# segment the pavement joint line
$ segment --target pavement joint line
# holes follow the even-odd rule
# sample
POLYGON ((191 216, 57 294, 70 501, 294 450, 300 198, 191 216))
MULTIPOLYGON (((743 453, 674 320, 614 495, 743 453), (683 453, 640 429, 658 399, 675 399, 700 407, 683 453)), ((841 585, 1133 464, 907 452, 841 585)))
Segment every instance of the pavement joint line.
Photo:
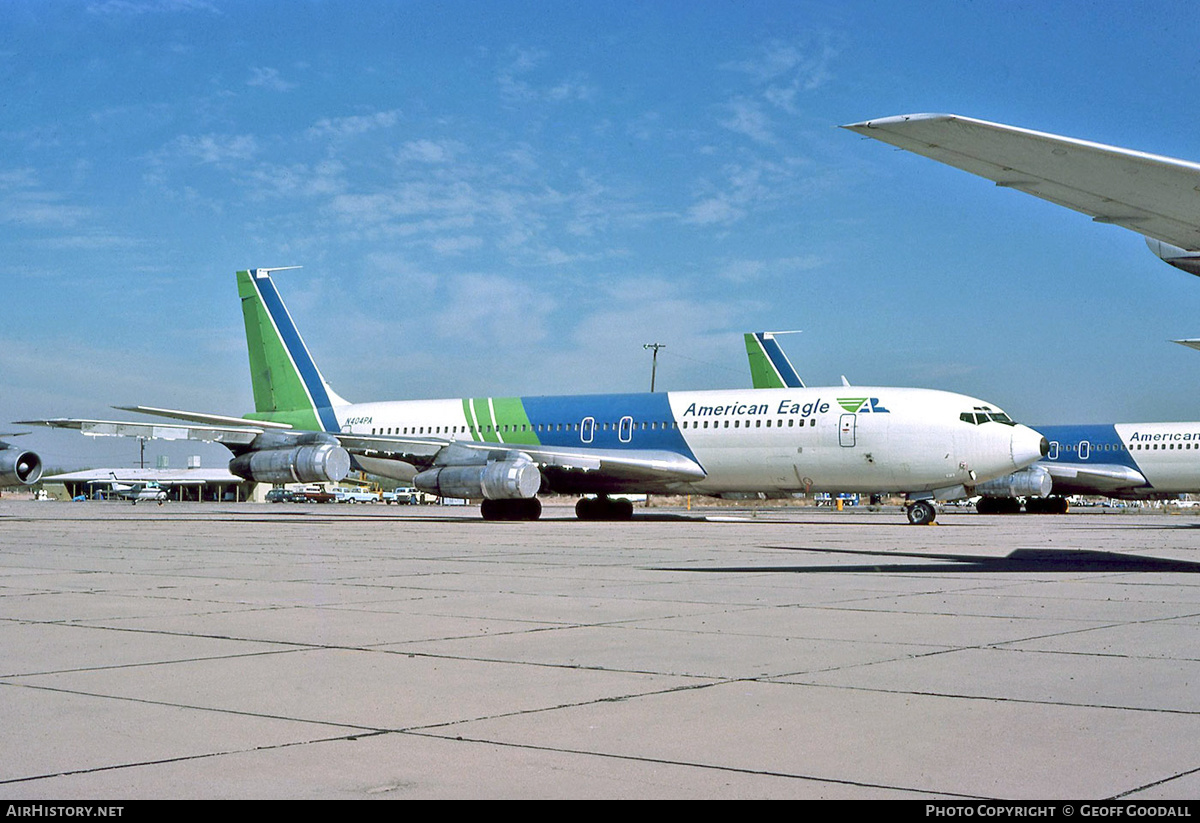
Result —
POLYGON ((130 769, 215 758, 233 755, 311 745, 328 742, 349 741, 391 733, 384 731, 369 731, 363 733, 321 738, 214 752, 210 752, 144 761, 114 764, 13 778, 0 778, 0 785, 17 784, 64 777, 130 769))
POLYGON ((650 764, 674 766, 820 783, 827 783, 857 787, 900 791, 935 797, 949 797, 969 799, 990 799, 977 795, 965 794, 934 789, 925 789, 886 784, 759 769, 742 768, 724 765, 644 756, 518 743, 480 738, 456 736, 452 737, 424 732, 411 731, 406 733, 430 738, 529 750, 561 753, 650 764))
MULTIPOLYGON (((805 682, 801 679, 785 681, 789 684, 818 688, 839 689, 872 693, 905 695, 998 703, 1053 706, 1057 707, 1154 714, 1190 716, 1200 716, 1200 710, 1195 710, 1084 703, 1069 701, 1061 701, 977 694, 960 694, 912 689, 889 689, 880 687, 812 682, 805 682)), ((761 680, 779 681, 792 675, 774 675, 761 680)))

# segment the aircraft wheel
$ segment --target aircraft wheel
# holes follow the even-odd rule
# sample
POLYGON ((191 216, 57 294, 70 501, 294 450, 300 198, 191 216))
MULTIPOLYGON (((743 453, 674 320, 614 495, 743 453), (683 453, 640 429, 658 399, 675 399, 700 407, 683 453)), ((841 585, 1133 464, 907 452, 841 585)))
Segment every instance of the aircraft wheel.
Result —
POLYGON ((542 509, 540 501, 536 497, 527 499, 484 499, 481 504, 481 514, 483 519, 493 521, 531 521, 539 519, 542 509))
POLYGON ((614 500, 603 496, 595 498, 581 498, 576 505, 576 514, 578 519, 589 521, 627 521, 633 518, 633 503, 626 499, 618 499, 614 500))
POLYGON ((522 512, 523 516, 521 519, 529 521, 539 520, 542 510, 542 505, 539 499, 535 497, 523 501, 522 512))
POLYGON ((578 500, 575 507, 576 515, 579 520, 590 521, 599 519, 598 515, 599 505, 598 507, 599 498, 585 498, 578 500))
POLYGON ((937 513, 935 507, 927 501, 921 500, 910 505, 907 509, 907 516, 910 524, 917 525, 929 525, 935 521, 937 513))
POLYGON ((613 507, 614 520, 628 521, 633 519, 633 502, 627 499, 612 501, 613 507))

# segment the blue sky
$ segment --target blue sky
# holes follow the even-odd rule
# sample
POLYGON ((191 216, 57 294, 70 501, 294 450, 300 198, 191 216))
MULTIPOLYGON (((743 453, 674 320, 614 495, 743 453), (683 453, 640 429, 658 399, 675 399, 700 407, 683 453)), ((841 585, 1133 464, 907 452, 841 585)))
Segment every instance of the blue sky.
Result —
MULTIPOLYGON (((1156 260, 1137 236, 836 128, 839 124, 912 111, 945 111, 1200 161, 1190 104, 1200 76, 1200 10, 1190 3, 856 2, 243 2, 231 0, 8 0, 0 5, 0 301, 0 420, 58 416, 116 417, 110 405, 139 403, 241 415, 252 405, 234 270, 258 266, 303 266, 276 279, 327 380, 349 400, 646 390, 652 341, 660 343, 660 390, 748 386, 742 331, 802 328, 783 345, 809 384, 921 385, 985 397, 1029 423, 1198 419, 1200 354, 1166 341, 1200 334, 1200 281, 1156 260)), ((134 460, 137 444, 43 431, 22 439, 61 463, 134 460)), ((207 466, 224 459, 221 447, 154 447, 176 455, 202 451, 207 466)))

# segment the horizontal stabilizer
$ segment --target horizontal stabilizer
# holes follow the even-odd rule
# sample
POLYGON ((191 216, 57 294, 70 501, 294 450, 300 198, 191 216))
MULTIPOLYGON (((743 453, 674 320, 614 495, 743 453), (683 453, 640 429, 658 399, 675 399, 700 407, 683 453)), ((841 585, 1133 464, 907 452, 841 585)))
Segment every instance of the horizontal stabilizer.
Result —
POLYGON ((165 409, 143 406, 115 406, 118 410, 135 412, 196 423, 220 426, 252 426, 259 429, 279 429, 284 430, 293 428, 290 424, 255 420, 221 415, 165 409))
POLYGON ((170 425, 142 422, 58 418, 41 420, 17 421, 22 425, 39 425, 54 428, 72 429, 90 436, 119 436, 174 440, 197 440, 207 442, 217 442, 229 445, 249 445, 264 430, 259 427, 220 427, 214 426, 170 425))

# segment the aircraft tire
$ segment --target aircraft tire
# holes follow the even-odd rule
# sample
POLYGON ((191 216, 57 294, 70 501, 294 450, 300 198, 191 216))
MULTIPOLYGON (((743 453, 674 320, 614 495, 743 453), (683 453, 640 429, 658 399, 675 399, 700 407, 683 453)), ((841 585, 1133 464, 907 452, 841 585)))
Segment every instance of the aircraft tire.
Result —
POLYGON ((937 513, 936 508, 928 501, 920 500, 908 506, 906 512, 910 524, 915 525, 928 525, 935 522, 937 513))
POLYGON ((616 520, 627 521, 632 520, 633 514, 633 502, 627 499, 612 501, 612 507, 614 515, 612 519, 616 520))
POLYGON ((483 519, 491 521, 534 521, 540 518, 542 507, 540 500, 535 497, 527 499, 486 499, 481 502, 481 514, 483 519))
POLYGON ((633 505, 631 501, 624 499, 613 500, 607 497, 602 496, 594 498, 581 498, 576 504, 576 515, 578 519, 588 521, 627 521, 632 519, 633 513, 633 505))

